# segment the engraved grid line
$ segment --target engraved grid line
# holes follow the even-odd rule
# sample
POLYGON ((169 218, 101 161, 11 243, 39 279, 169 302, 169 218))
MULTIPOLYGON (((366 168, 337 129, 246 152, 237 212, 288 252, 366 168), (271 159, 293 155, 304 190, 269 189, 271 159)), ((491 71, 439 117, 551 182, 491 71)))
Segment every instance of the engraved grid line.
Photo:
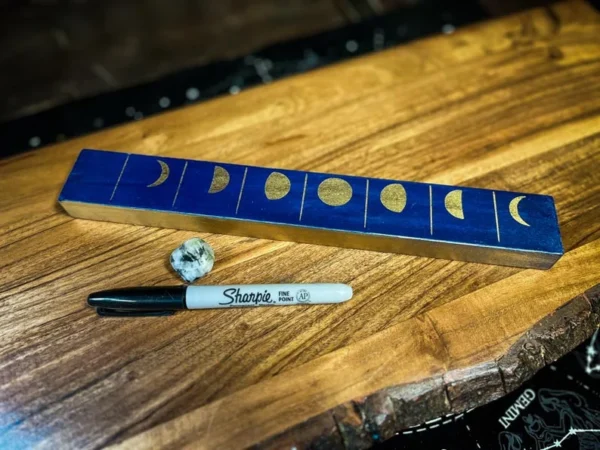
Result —
POLYGON ((235 213, 237 216, 239 208, 241 202, 243 191, 245 184, 248 168, 246 166, 244 173, 240 190, 236 207, 235 213))
POLYGON ((306 190, 307 184, 308 172, 306 175, 305 173, 305 178, 304 183, 300 209, 299 220, 300 221, 302 220, 303 210, 305 199, 306 190))
POLYGON ((497 206, 495 191, 492 192, 493 197, 493 201, 495 218, 496 229, 497 239, 499 243, 500 241, 500 237, 499 222, 497 206))
POLYGON ((116 183, 115 185, 109 201, 112 201, 115 194, 118 186, 120 182, 125 169, 129 159, 130 155, 131 154, 127 154, 127 156, 125 160, 118 178, 116 183))
POLYGON ((187 160, 184 165, 184 166, 175 195, 172 203, 172 207, 174 207, 175 204, 178 197, 183 180, 187 168, 188 162, 187 160))
POLYGON ((366 189, 365 202, 364 221, 363 228, 366 228, 367 224, 368 203, 369 191, 369 179, 367 179, 366 182, 366 189))
POLYGON ((429 206, 430 226, 430 234, 433 235, 433 211, 432 192, 432 187, 433 186, 429 185, 429 206))

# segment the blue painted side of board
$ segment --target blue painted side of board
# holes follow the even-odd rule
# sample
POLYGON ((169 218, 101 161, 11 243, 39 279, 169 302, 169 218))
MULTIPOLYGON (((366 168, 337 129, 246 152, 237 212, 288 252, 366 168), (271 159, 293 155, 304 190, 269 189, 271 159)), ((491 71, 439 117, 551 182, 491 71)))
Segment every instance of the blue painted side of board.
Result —
POLYGON ((236 219, 400 237, 408 237, 507 249, 561 254, 563 250, 554 203, 550 196, 440 185, 255 167, 93 150, 82 150, 61 192, 60 200, 236 219), (329 178, 338 178, 348 183, 352 192, 351 199, 343 205, 329 207, 319 196, 319 185, 329 178), (394 212, 384 206, 381 200, 381 191, 391 183, 403 185, 407 201, 401 212, 394 212), (289 181, 289 192, 281 198, 272 201, 265 195, 265 182, 274 171, 286 176, 289 181), (458 189, 462 191, 462 218, 450 214, 445 204, 446 195, 458 189), (209 193, 216 165, 222 167, 229 176, 228 183, 217 192, 209 193), (511 215, 510 202, 517 203, 511 215))

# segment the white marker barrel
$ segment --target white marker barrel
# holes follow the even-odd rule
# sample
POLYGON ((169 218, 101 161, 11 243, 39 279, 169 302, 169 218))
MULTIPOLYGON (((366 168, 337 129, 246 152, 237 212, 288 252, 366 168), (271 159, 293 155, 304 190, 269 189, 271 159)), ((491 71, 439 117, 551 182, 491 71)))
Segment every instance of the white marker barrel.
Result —
POLYGON ((352 288, 344 284, 267 284, 263 285, 232 285, 210 286, 188 286, 186 293, 186 308, 191 309, 200 309, 238 307, 273 306, 322 304, 339 303, 349 300, 353 294, 352 288))

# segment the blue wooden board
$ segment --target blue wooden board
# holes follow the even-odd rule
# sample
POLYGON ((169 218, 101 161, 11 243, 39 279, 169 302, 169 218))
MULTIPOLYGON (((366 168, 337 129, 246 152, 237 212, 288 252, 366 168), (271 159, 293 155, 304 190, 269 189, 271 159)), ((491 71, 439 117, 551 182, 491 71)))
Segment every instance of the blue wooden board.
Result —
POLYGON ((309 172, 305 172, 93 150, 82 150, 60 194, 59 201, 68 212, 77 217, 155 225, 171 224, 175 228, 186 228, 215 232, 223 230, 236 234, 396 252, 517 266, 549 268, 563 253, 555 206, 552 197, 541 195, 309 172), (233 228, 223 227, 224 221, 234 223, 233 228), (136 212, 127 216, 124 211, 136 212))

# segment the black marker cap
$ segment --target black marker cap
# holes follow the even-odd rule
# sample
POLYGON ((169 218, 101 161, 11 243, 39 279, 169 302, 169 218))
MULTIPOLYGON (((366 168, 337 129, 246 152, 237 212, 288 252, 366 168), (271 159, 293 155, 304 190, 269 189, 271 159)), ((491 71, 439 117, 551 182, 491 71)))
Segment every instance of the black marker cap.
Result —
POLYGON ((96 309, 98 314, 102 316, 123 317, 157 316, 172 315, 178 310, 186 309, 185 295, 187 287, 183 286, 175 286, 173 287, 140 287, 109 290, 93 293, 88 296, 88 304, 96 309))

